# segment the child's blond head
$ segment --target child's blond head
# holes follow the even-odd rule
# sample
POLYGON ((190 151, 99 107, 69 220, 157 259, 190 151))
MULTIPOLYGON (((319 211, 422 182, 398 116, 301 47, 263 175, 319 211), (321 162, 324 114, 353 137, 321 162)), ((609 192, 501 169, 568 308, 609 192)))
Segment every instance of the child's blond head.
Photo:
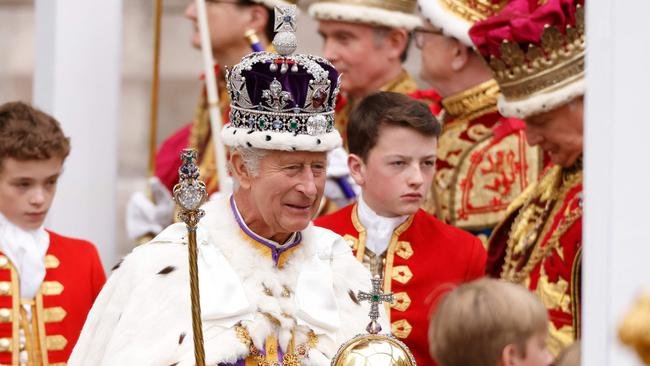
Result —
POLYGON ((537 297, 521 286, 494 279, 481 279, 460 286, 445 296, 440 303, 432 320, 429 332, 431 353, 441 366, 497 366, 505 346, 512 344, 521 355, 525 355, 527 341, 534 335, 547 330, 547 311, 537 297))

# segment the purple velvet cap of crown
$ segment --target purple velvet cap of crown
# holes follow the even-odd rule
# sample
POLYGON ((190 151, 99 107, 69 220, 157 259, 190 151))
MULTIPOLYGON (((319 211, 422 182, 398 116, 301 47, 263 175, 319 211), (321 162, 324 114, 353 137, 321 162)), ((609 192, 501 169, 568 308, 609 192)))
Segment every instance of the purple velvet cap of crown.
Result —
POLYGON ((231 99, 230 124, 221 131, 224 143, 230 146, 252 147, 275 150, 328 151, 341 145, 341 138, 334 126, 334 116, 335 104, 340 85, 340 78, 338 72, 330 62, 317 56, 299 54, 282 56, 273 53, 261 52, 248 55, 228 72, 227 84, 231 99))
MULTIPOLYGON (((307 96, 309 89, 309 82, 314 80, 313 76, 309 74, 304 66, 297 64, 298 72, 289 71, 283 74, 280 70, 280 66, 274 71, 270 71, 270 64, 276 60, 270 62, 258 63, 252 65, 252 70, 245 70, 241 73, 246 79, 246 86, 253 105, 264 105, 265 101, 263 98, 264 90, 269 90, 273 80, 278 80, 282 86, 282 90, 288 92, 291 96, 291 98, 283 109, 292 109, 296 107, 303 109, 307 100, 307 96)), ((338 71, 330 64, 313 60, 328 72, 328 78, 330 82, 330 87, 328 93, 323 95, 315 107, 324 106, 323 111, 330 111, 334 110, 335 98, 334 91, 338 81, 338 71)), ((297 63, 289 63, 290 67, 297 63)))

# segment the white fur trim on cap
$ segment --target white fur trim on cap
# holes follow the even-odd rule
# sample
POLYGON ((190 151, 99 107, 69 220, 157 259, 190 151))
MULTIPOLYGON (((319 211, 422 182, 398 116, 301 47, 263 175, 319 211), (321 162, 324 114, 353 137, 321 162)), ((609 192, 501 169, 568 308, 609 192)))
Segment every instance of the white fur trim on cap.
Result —
POLYGON ((366 23, 372 25, 386 26, 392 28, 404 28, 410 31, 422 24, 421 19, 415 15, 411 15, 397 11, 391 11, 367 6, 346 4, 321 2, 313 4, 309 7, 309 14, 318 20, 329 20, 359 23, 366 23))
POLYGON ((512 117, 522 119, 557 108, 583 95, 586 89, 584 76, 579 79, 558 89, 551 92, 542 92, 531 96, 522 100, 508 100, 501 94, 498 99, 498 107, 500 114, 506 117, 512 117))
POLYGON ((250 133, 250 129, 236 128, 226 124, 221 131, 221 137, 225 145, 235 147, 251 147, 270 150, 297 151, 303 151, 326 152, 336 148, 342 146, 342 139, 336 128, 331 132, 320 135, 310 135, 300 134, 296 135, 285 132, 261 131, 254 131, 250 133))
POLYGON ((450 11, 445 5, 441 4, 441 0, 418 0, 418 6, 423 17, 436 27, 441 28, 444 34, 457 39, 469 47, 473 47, 473 44, 468 34, 468 32, 473 23, 450 11))

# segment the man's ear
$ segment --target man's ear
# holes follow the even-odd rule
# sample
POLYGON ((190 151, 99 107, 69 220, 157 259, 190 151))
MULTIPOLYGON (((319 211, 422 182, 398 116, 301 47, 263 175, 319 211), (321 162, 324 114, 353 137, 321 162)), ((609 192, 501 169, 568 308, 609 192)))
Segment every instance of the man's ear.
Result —
POLYGON ((509 344, 504 347, 501 354, 501 357, 498 364, 500 366, 516 366, 520 365, 521 358, 517 349, 514 344, 509 344))
POLYGON ((230 164, 231 162, 231 173, 239 183, 239 187, 245 189, 249 189, 251 185, 252 176, 249 171, 241 154, 235 151, 231 153, 230 164))
MULTIPOLYGON (((258 36, 266 38, 265 31, 265 27, 268 21, 273 21, 269 17, 269 13, 267 9, 262 5, 254 5, 249 7, 249 11, 250 17, 248 24, 249 28, 255 30, 258 36)), ((266 40, 270 42, 272 40, 266 40)))
POLYGON ((470 49, 466 45, 459 41, 455 39, 449 41, 455 43, 451 49, 453 54, 452 55, 451 67, 453 71, 459 71, 465 67, 469 61, 470 53, 470 49))
POLYGON ((399 28, 392 28, 389 32, 385 40, 390 47, 389 56, 392 58, 399 60, 408 45, 408 41, 409 33, 405 29, 399 28))
POLYGON ((365 184, 365 164, 362 158, 355 154, 349 154, 348 159, 348 165, 350 174, 356 183, 363 188, 365 184))

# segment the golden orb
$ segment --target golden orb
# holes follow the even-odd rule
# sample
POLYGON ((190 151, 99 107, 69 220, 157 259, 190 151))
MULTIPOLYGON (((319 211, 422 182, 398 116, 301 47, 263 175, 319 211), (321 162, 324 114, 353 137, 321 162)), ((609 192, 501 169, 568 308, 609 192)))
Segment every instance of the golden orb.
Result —
POLYGON ((392 336, 376 334, 366 334, 356 336, 342 345, 333 359, 331 365, 334 366, 416 366, 415 360, 405 344, 392 336))

